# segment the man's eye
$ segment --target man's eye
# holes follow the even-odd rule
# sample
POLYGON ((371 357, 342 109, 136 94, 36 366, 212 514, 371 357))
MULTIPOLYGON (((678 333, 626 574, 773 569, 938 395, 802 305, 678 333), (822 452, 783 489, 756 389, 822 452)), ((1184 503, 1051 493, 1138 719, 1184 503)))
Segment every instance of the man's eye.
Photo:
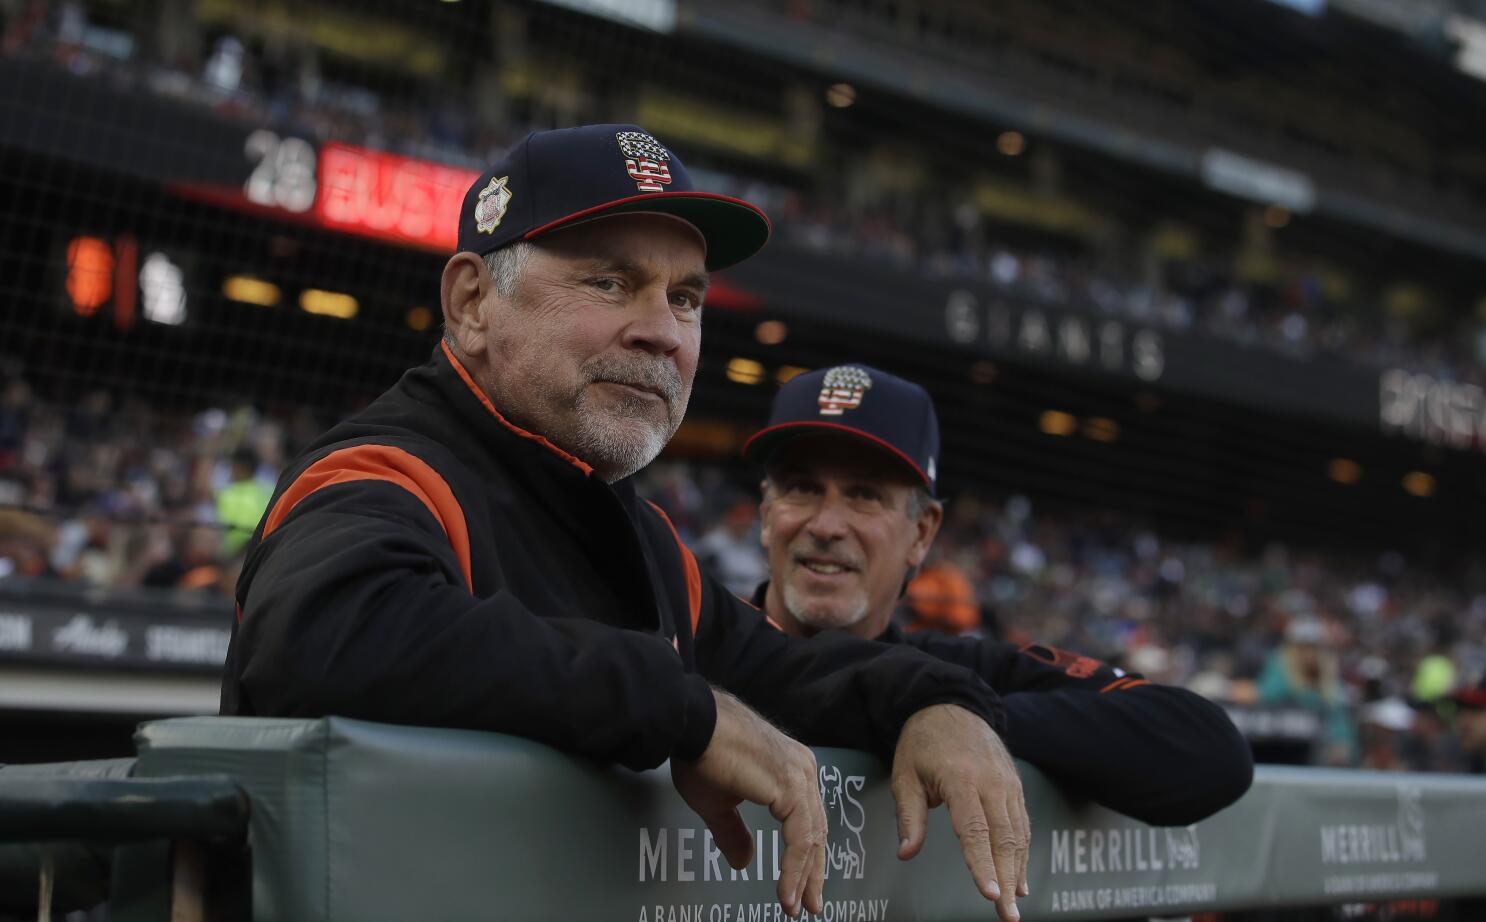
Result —
POLYGON ((700 309, 701 305, 700 299, 688 292, 677 292, 672 294, 671 301, 673 305, 688 310, 695 310, 700 309))
POLYGON ((620 284, 617 279, 610 277, 598 277, 590 280, 589 284, 601 291, 608 292, 619 290, 620 284))

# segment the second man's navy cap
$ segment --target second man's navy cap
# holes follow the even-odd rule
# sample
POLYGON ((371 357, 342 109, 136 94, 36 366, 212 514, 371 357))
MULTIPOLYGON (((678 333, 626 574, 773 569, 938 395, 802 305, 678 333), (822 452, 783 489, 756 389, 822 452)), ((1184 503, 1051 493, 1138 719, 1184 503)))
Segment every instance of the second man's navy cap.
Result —
POLYGON ((767 426, 750 437, 742 449, 746 460, 766 465, 770 456, 786 441, 806 433, 839 433, 880 450, 901 463, 933 495, 936 491, 939 432, 937 417, 931 395, 920 385, 863 364, 847 364, 800 374, 783 385, 775 396, 767 426))
POLYGON ((466 193, 460 215, 458 250, 484 254, 520 240, 529 240, 574 224, 622 213, 661 213, 685 220, 699 231, 706 243, 706 267, 713 271, 744 260, 762 248, 771 233, 768 219, 758 207, 737 198, 696 190, 685 166, 674 153, 638 125, 605 124, 530 133, 478 179, 466 193))

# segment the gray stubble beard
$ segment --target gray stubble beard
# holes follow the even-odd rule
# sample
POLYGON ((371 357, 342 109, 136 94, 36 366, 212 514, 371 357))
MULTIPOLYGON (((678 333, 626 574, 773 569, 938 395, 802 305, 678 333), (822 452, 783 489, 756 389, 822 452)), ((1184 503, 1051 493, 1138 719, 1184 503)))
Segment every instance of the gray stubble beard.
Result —
POLYGON ((684 418, 690 396, 677 374, 667 374, 662 366, 631 366, 607 360, 597 360, 586 364, 583 370, 586 379, 570 402, 580 426, 573 436, 574 444, 569 450, 596 468, 608 483, 633 475, 650 464, 666 446, 684 418), (623 396, 613 410, 605 411, 592 407, 588 386, 596 382, 615 380, 655 387, 665 392, 666 425, 656 425, 651 414, 653 403, 645 398, 623 396), (637 424, 645 427, 644 435, 639 439, 626 430, 637 424))
POLYGON ((828 618, 821 618, 808 613, 809 607, 799 598, 799 594, 792 582, 785 581, 782 587, 782 596, 785 608, 797 622, 817 630, 845 629, 860 622, 867 616, 870 600, 864 596, 856 607, 848 612, 848 616, 843 618, 832 617, 828 618))

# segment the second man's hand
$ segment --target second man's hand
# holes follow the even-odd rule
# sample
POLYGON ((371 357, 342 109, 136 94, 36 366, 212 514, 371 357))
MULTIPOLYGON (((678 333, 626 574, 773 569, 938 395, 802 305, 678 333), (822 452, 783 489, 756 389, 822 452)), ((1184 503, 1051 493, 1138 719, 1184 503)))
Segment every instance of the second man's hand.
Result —
POLYGON ((1031 832, 1020 780, 1010 755, 1001 739, 981 717, 956 705, 932 705, 914 714, 902 727, 892 766, 892 788, 897 804, 900 839, 899 859, 910 859, 921 850, 926 836, 927 810, 942 803, 947 807, 966 862, 980 892, 994 903, 1003 922, 1019 921, 1015 897, 1028 895, 1026 881, 1031 832))

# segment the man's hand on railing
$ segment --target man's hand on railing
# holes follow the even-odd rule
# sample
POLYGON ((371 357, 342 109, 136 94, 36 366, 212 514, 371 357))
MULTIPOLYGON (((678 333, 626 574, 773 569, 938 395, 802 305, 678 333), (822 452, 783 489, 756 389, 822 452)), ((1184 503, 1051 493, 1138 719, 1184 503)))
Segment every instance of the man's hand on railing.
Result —
POLYGON ((1031 833, 1021 783, 1011 757, 1001 739, 982 718, 958 706, 943 704, 922 709, 905 723, 897 745, 892 768, 892 788, 898 808, 901 859, 910 859, 920 851, 925 840, 928 809, 945 803, 966 862, 980 892, 995 903, 1003 922, 1016 922, 1020 917, 1014 898, 1027 895, 1027 865, 1031 833))
POLYGON ((743 801, 764 805, 781 825, 784 845, 777 891, 780 904, 791 917, 796 917, 802 906, 814 915, 823 912, 823 885, 826 859, 827 819, 820 795, 815 758, 811 750, 785 735, 732 695, 716 690, 717 722, 707 750, 694 762, 671 761, 673 783, 684 800, 707 824, 719 849, 734 869, 746 868, 753 855, 754 839, 736 808, 743 801))

